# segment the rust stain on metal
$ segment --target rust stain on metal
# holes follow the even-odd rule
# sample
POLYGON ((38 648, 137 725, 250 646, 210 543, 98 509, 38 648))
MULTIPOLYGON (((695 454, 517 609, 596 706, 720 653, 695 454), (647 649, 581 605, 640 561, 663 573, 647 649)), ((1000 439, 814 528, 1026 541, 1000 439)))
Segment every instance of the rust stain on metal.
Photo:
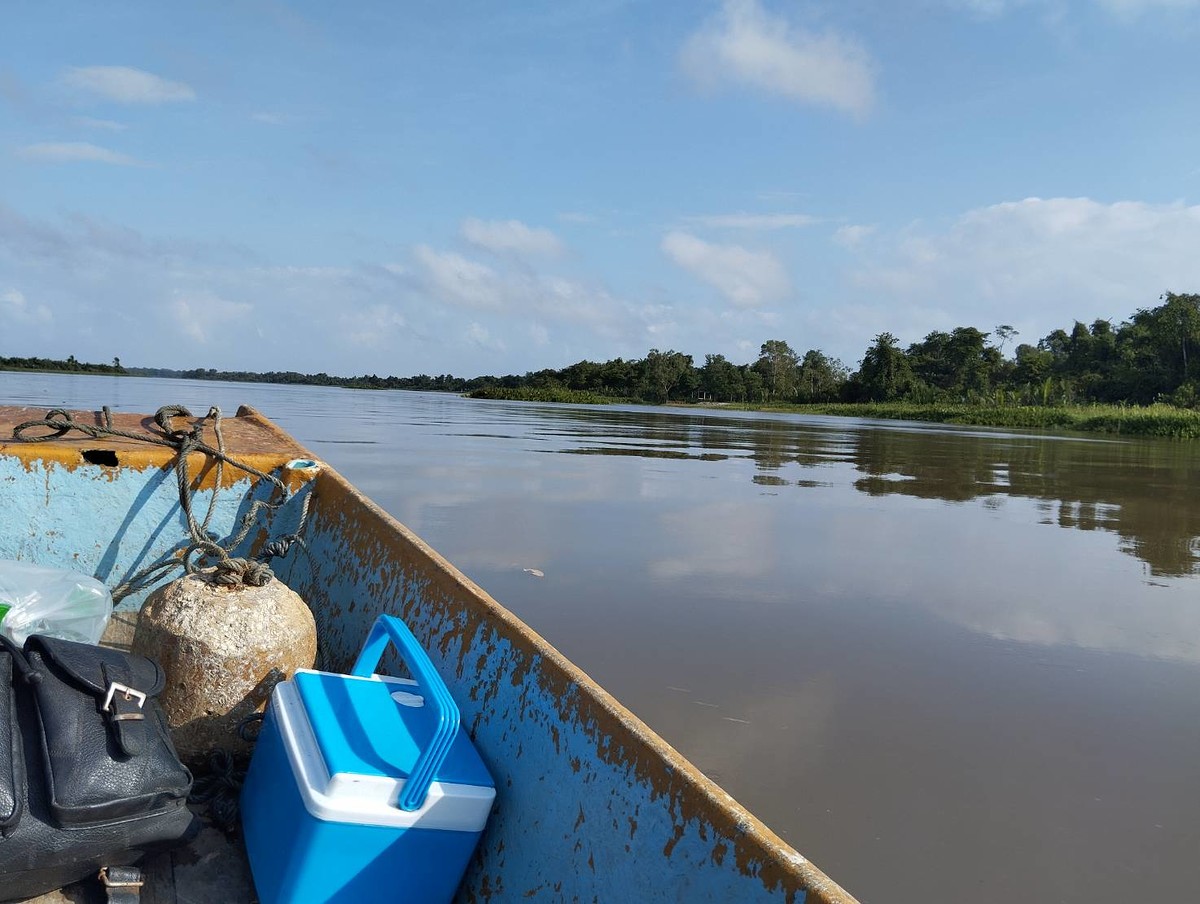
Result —
POLYGON ((714 865, 719 866, 723 864, 728 848, 724 843, 717 843, 712 850, 712 858, 714 865))
POLYGON ((669 858, 672 854, 675 847, 683 837, 685 832, 684 825, 677 821, 674 826, 674 833, 672 838, 668 840, 663 849, 663 856, 669 858))

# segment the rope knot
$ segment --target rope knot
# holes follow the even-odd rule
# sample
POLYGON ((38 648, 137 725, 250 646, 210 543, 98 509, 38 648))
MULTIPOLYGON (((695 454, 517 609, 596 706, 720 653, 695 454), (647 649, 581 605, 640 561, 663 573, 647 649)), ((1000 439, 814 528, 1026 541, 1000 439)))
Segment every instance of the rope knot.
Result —
POLYGON ((227 587, 246 586, 263 587, 275 577, 268 563, 243 558, 227 558, 216 563, 213 581, 217 585, 227 587))

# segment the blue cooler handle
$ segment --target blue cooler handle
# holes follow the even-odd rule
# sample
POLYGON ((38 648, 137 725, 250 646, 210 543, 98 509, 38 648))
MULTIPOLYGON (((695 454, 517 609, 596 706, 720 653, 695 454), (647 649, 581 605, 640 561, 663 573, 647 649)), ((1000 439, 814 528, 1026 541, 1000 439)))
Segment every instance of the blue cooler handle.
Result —
POLYGON ((391 641, 395 646, 417 682, 435 718, 435 729, 429 744, 421 751, 399 797, 399 807, 406 811, 418 810, 423 804, 428 790, 457 736, 460 722, 460 713, 444 682, 424 649, 403 621, 391 615, 380 615, 374 624, 350 675, 370 678, 391 641))

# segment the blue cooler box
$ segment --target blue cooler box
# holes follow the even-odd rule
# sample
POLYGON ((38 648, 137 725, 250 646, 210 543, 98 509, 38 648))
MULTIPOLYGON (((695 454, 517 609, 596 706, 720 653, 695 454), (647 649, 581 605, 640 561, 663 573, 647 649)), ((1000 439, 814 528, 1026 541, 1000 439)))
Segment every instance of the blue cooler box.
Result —
POLYGON ((401 620, 380 616, 350 676, 303 670, 275 688, 242 791, 243 829, 253 877, 262 904, 315 904, 319 902, 450 902, 481 835, 495 797, 494 784, 468 737, 460 730, 458 709, 423 649, 401 620), (372 674, 389 642, 394 643, 416 680, 390 678, 372 674))

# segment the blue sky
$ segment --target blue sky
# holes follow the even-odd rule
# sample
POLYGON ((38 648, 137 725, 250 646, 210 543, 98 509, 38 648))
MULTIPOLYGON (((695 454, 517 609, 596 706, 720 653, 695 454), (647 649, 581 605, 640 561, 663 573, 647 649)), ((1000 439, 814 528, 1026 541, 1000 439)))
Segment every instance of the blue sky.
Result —
POLYGON ((142 365, 394 374, 519 372, 670 348, 750 362, 765 339, 783 338, 799 351, 818 347, 854 366, 875 334, 888 329, 907 344, 936 329, 1011 323, 1029 343, 1076 319, 1123 318, 1169 291, 1200 291, 1200 0, 843 0, 839 2, 607 0, 412 3, 19 3, 7 5, 0 30, 0 355, 43 355, 142 365))

